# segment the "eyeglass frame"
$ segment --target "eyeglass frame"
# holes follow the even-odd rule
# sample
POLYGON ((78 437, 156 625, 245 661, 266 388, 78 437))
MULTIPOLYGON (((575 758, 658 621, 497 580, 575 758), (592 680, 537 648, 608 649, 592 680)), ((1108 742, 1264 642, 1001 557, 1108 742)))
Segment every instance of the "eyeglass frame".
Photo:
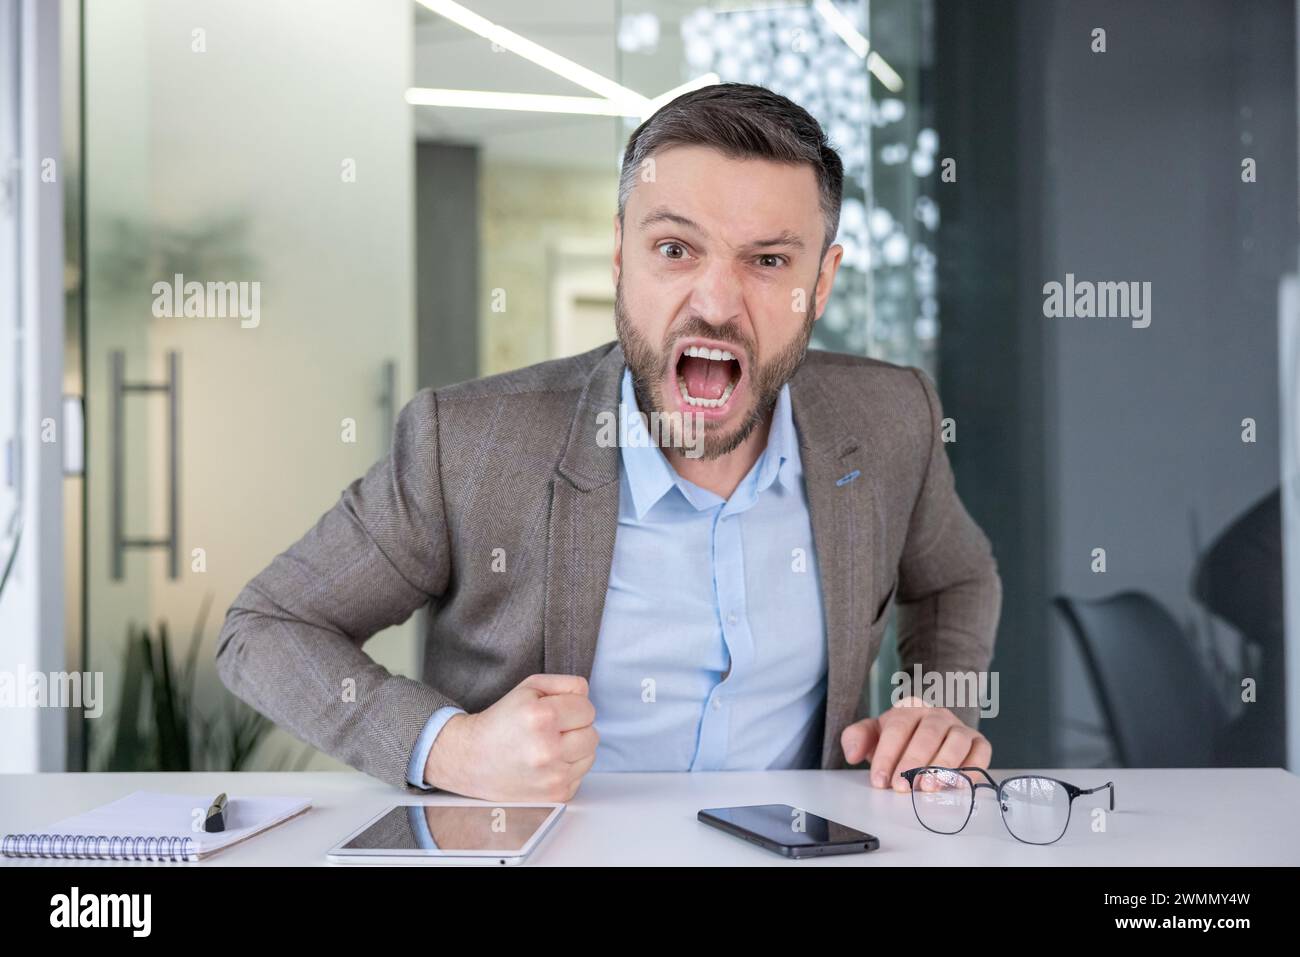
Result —
POLYGON ((1073 802, 1076 798, 1109 789, 1109 810, 1113 813, 1115 802, 1114 781, 1109 781, 1103 785, 1088 789, 1084 789, 1065 781, 1039 774, 1018 775, 1005 779, 999 784, 986 769, 977 767, 952 768, 928 765, 912 768, 899 773, 908 782, 913 809, 919 823, 926 829, 936 834, 955 835, 964 830, 974 812, 976 792, 979 788, 988 788, 994 791, 1004 826, 1014 839, 1033 846, 1046 846, 1059 840, 1066 834, 1072 815, 1073 802), (1005 817, 1003 790, 1008 783, 1027 779, 1051 781, 1063 787, 1069 797, 1066 820, 1060 833, 1052 841, 1038 842, 1027 841, 1015 834, 1005 817), (921 771, 938 770, 958 773, 971 784, 971 798, 966 818, 956 831, 941 831, 928 827, 922 819, 915 803, 915 778, 921 771), (987 782, 975 782, 967 775, 966 771, 975 771, 987 777, 987 782))

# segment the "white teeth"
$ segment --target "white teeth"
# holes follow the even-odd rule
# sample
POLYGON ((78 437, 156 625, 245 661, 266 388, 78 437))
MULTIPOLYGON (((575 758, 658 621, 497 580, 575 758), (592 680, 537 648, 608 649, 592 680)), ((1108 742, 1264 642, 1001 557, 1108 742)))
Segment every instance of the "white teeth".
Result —
POLYGON ((735 356, 726 350, 716 349, 710 349, 706 347, 692 346, 686 349, 684 354, 691 357, 708 359, 714 361, 734 360, 735 356))
POLYGON ((716 408, 725 405, 734 389, 734 383, 729 382, 720 397, 716 399, 698 398, 690 395, 687 388, 684 377, 679 376, 678 380, 680 393, 689 406, 704 408, 716 408))

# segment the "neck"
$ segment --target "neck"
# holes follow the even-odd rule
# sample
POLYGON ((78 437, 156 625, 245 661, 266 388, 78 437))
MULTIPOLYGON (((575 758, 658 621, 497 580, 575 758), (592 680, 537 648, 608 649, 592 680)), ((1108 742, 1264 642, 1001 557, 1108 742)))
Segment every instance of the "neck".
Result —
POLYGON ((681 477, 725 499, 729 498, 760 457, 767 443, 773 412, 769 411, 762 422, 754 428, 742 444, 728 454, 713 458, 688 458, 682 449, 667 448, 663 450, 670 463, 681 477))

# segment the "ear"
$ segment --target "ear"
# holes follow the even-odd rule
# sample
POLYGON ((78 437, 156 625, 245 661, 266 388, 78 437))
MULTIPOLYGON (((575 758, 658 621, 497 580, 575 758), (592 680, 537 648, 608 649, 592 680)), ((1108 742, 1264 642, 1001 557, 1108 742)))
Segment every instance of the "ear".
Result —
POLYGON ((622 234, 621 221, 619 215, 615 212, 614 219, 614 250, 612 264, 612 273, 614 284, 617 288, 621 272, 622 234))
POLYGON ((823 313, 832 290, 834 280, 844 253, 844 247, 838 244, 834 244, 827 249, 822 261, 815 288, 815 307, 814 319, 820 318, 823 313))

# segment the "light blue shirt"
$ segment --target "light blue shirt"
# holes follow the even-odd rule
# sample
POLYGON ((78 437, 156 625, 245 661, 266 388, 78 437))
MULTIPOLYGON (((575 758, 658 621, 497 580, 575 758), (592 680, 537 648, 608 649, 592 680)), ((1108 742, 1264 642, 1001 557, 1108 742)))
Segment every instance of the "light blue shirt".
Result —
MULTIPOLYGON (((629 371, 624 369, 621 398, 629 423, 621 455, 619 517, 614 554, 589 686, 600 738, 593 771, 715 770, 818 767, 820 761, 822 716, 825 702, 827 665, 824 617, 815 550, 788 385, 779 392, 765 450, 728 500, 680 477, 659 448, 650 443, 640 418, 629 371)), ((444 708, 432 715, 412 753, 407 780, 421 788, 426 758, 440 729, 460 708, 444 708)))

